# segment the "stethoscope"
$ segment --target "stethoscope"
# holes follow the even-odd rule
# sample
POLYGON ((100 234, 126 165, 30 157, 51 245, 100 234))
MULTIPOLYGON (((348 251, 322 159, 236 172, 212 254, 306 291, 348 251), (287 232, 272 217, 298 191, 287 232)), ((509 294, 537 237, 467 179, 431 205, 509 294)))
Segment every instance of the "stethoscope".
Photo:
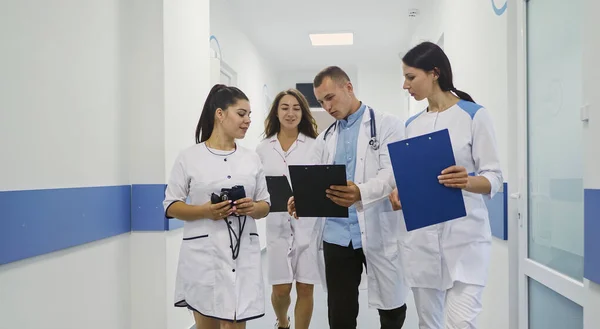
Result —
MULTIPOLYGON (((373 109, 369 107, 370 123, 370 133, 371 137, 369 141, 369 144, 373 150, 378 150, 380 145, 377 139, 376 134, 376 126, 375 117, 373 109)), ((337 125, 337 121, 336 121, 328 127, 323 137, 325 141, 329 133, 332 128, 335 129, 331 132, 334 133, 337 125)))

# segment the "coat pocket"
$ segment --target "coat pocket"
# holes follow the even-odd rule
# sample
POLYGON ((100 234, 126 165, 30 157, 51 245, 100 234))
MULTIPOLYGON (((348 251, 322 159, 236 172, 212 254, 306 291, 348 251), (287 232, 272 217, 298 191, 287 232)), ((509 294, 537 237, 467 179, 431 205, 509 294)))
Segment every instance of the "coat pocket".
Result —
POLYGON ((380 224, 380 231, 384 254, 385 254, 386 258, 391 259, 398 257, 399 251, 399 242, 401 238, 400 223, 401 225, 400 219, 397 213, 392 210, 391 207, 388 210, 387 207, 382 207, 384 211, 379 212, 379 216, 378 221, 380 224))
POLYGON ((208 234, 204 235, 203 235, 188 237, 184 237, 183 240, 186 241, 200 239, 204 238, 208 238, 208 234))
POLYGON ((212 286, 215 282, 215 259, 214 261, 215 250, 210 237, 207 233, 203 235, 200 235, 183 238, 181 258, 180 262, 182 265, 181 269, 182 275, 191 286, 201 285, 212 286))

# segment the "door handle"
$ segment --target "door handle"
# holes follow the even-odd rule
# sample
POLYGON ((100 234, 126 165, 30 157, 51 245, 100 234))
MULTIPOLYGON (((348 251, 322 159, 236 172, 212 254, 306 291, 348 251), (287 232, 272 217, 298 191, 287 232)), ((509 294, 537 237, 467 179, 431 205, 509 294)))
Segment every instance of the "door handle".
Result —
POLYGON ((513 199, 520 199, 520 194, 519 192, 515 192, 515 193, 510 194, 510 197, 513 199))
POLYGON ((580 107, 580 117, 581 121, 586 122, 590 121, 589 120, 589 103, 588 105, 587 103, 580 107))

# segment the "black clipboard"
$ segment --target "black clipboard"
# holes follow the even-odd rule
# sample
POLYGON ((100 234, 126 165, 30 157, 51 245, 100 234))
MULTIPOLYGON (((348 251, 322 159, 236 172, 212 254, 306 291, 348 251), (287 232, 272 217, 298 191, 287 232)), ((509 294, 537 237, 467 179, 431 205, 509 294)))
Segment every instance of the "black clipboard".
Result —
POLYGON ((270 207, 270 212, 287 212, 287 203, 289 199, 292 195, 292 191, 288 181, 287 177, 283 176, 266 176, 267 187, 270 195, 271 206, 270 207))
POLYGON ((349 213, 348 208, 336 204, 326 196, 326 191, 332 185, 347 185, 346 170, 345 165, 288 165, 292 185, 297 217, 326 217, 349 218, 349 213))

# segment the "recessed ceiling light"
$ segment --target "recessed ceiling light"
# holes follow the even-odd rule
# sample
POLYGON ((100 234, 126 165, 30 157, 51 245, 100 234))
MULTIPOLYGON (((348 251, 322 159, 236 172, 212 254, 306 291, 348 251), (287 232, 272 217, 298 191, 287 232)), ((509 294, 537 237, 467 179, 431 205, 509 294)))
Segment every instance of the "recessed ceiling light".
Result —
POLYGON ((313 46, 332 46, 349 45, 353 45, 353 33, 327 33, 323 34, 309 34, 313 46))

